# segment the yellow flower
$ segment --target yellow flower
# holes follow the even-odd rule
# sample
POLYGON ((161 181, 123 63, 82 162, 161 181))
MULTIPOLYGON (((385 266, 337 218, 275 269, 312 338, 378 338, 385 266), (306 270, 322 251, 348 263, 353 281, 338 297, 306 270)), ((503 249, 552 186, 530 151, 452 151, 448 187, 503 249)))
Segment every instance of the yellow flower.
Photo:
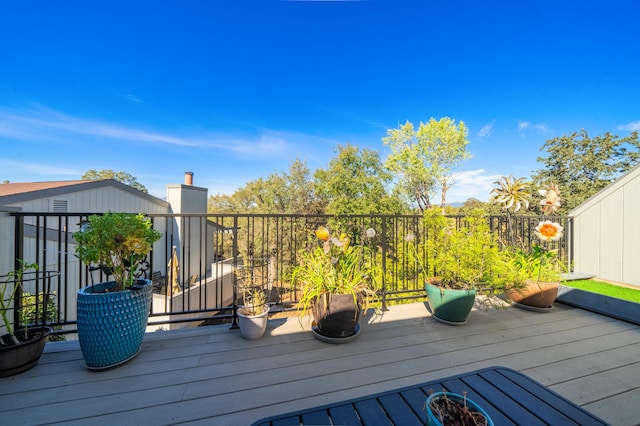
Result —
POLYGON ((320 227, 316 229, 315 233, 318 239, 322 240, 323 241, 328 241, 330 237, 330 235, 329 231, 326 227, 322 226, 320 226, 320 227))
POLYGON ((549 221, 541 221, 535 229, 536 234, 539 239, 543 241, 557 241, 562 237, 563 233, 563 227, 557 223, 549 221))

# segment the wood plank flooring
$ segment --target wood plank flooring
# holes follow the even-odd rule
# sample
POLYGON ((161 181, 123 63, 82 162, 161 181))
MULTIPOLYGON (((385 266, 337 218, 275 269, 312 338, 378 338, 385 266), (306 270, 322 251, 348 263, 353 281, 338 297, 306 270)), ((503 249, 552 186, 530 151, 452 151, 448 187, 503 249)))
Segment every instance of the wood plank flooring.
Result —
POLYGON ((551 313, 534 313, 511 307, 501 310, 474 310, 466 326, 447 326, 434 321, 423 302, 393 307, 380 318, 370 314, 358 338, 348 344, 334 345, 319 341, 296 318, 270 319, 266 335, 258 341, 243 341, 238 331, 222 325, 146 334, 141 353, 133 361, 112 370, 93 372, 85 368, 77 342, 49 343, 38 366, 20 375, 0 380, 0 423, 15 425, 57 424, 180 425, 249 425, 260 418, 416 384, 495 365, 506 366, 520 371, 614 425, 638 425, 640 421, 640 329, 637 325, 557 303, 551 313))

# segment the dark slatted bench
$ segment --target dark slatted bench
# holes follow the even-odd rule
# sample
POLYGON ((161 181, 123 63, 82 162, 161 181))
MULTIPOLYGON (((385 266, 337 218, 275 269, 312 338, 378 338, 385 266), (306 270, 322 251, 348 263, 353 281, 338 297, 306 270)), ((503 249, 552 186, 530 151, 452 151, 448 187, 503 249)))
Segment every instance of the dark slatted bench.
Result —
POLYGON ((466 391, 468 397, 481 405, 491 417, 495 425, 607 425, 607 423, 527 376, 514 370, 503 367, 491 367, 443 379, 350 400, 276 416, 257 421, 252 426, 319 425, 424 425, 426 417, 423 410, 426 399, 431 390, 435 392, 445 390, 461 394, 466 391))

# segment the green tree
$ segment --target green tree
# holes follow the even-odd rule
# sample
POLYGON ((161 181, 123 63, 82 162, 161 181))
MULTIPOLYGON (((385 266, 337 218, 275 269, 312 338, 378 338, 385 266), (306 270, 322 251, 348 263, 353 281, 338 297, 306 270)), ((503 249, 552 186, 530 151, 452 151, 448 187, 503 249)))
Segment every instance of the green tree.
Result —
POLYGON ((447 190, 454 184, 452 174, 455 168, 465 159, 471 157, 466 148, 469 142, 467 138, 468 130, 464 122, 455 123, 455 120, 445 117, 438 120, 431 118, 428 123, 420 123, 416 131, 409 121, 395 129, 389 129, 382 142, 391 148, 391 153, 385 162, 385 166, 398 177, 400 186, 407 197, 416 203, 422 212, 431 207, 431 196, 435 194, 438 187, 441 191, 441 208, 445 211, 447 190))
POLYGON ((120 182, 132 187, 133 188, 145 193, 149 193, 146 187, 139 183, 136 178, 132 175, 126 172, 121 171, 117 172, 109 169, 105 169, 98 171, 91 169, 81 176, 81 180, 92 180, 113 179, 120 182))
POLYGON ((384 169, 378 151, 363 149, 348 144, 336 147, 336 155, 330 162, 326 169, 319 169, 314 173, 316 193, 322 199, 327 200, 326 212, 332 214, 369 214, 376 213, 389 214, 400 213, 403 208, 401 200, 388 193, 388 188, 391 183, 391 175, 384 169))
POLYGON ((637 131, 632 132, 628 137, 619 137, 608 132, 602 135, 590 138, 586 130, 576 132, 549 140, 541 147, 541 151, 546 151, 548 155, 544 157, 538 157, 537 161, 543 164, 544 168, 534 173, 532 178, 538 187, 555 184, 559 186, 564 202, 559 213, 566 213, 580 204, 615 180, 622 174, 630 169, 640 162, 640 144, 637 131))
POLYGON ((286 213, 291 214, 320 213, 324 211, 324 202, 318 199, 314 192, 314 184, 311 178, 311 173, 304 161, 297 159, 291 163, 289 172, 276 172, 265 178, 259 178, 238 189, 233 195, 222 195, 210 196, 208 202, 208 212, 213 213, 286 213))

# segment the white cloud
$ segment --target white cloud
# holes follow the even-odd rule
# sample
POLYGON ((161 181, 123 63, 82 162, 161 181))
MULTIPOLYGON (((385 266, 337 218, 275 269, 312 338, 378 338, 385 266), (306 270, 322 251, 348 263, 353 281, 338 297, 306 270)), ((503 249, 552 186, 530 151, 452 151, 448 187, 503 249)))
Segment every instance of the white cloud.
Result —
POLYGON ((546 133, 550 130, 549 129, 548 125, 543 123, 535 124, 530 123, 532 122, 524 121, 520 121, 518 124, 518 132, 522 133, 526 130, 534 130, 538 131, 542 133, 546 133))
POLYGON ((640 131, 640 120, 636 120, 638 121, 633 121, 624 125, 617 126, 619 130, 624 130, 632 132, 633 131, 640 131))
POLYGON ((292 132, 278 131, 267 129, 259 129, 252 133, 241 132, 229 133, 203 132, 181 135, 130 126, 123 126, 116 123, 81 118, 62 113, 42 106, 26 110, 0 110, 0 138, 25 141, 70 141, 91 138, 98 140, 117 140, 130 143, 162 144, 182 147, 203 148, 212 148, 232 152, 246 156, 281 156, 294 151, 294 147, 306 144, 336 144, 333 140, 292 132))
POLYGON ((5 173, 9 175, 14 174, 28 174, 40 176, 40 175, 69 176, 73 176, 74 178, 84 173, 84 171, 76 170, 64 167, 54 166, 48 164, 35 162, 0 159, 0 167, 3 171, 5 173))
POLYGON ((455 181, 454 185, 450 188, 447 194, 447 202, 463 202, 470 198, 475 198, 481 201, 487 201, 491 190, 494 186, 494 182, 498 180, 501 175, 497 174, 487 174, 486 169, 479 169, 455 173, 453 177, 455 181))
POLYGON ((478 136, 482 138, 491 136, 493 132, 494 125, 496 120, 494 119, 489 123, 483 126, 478 133, 478 136))

